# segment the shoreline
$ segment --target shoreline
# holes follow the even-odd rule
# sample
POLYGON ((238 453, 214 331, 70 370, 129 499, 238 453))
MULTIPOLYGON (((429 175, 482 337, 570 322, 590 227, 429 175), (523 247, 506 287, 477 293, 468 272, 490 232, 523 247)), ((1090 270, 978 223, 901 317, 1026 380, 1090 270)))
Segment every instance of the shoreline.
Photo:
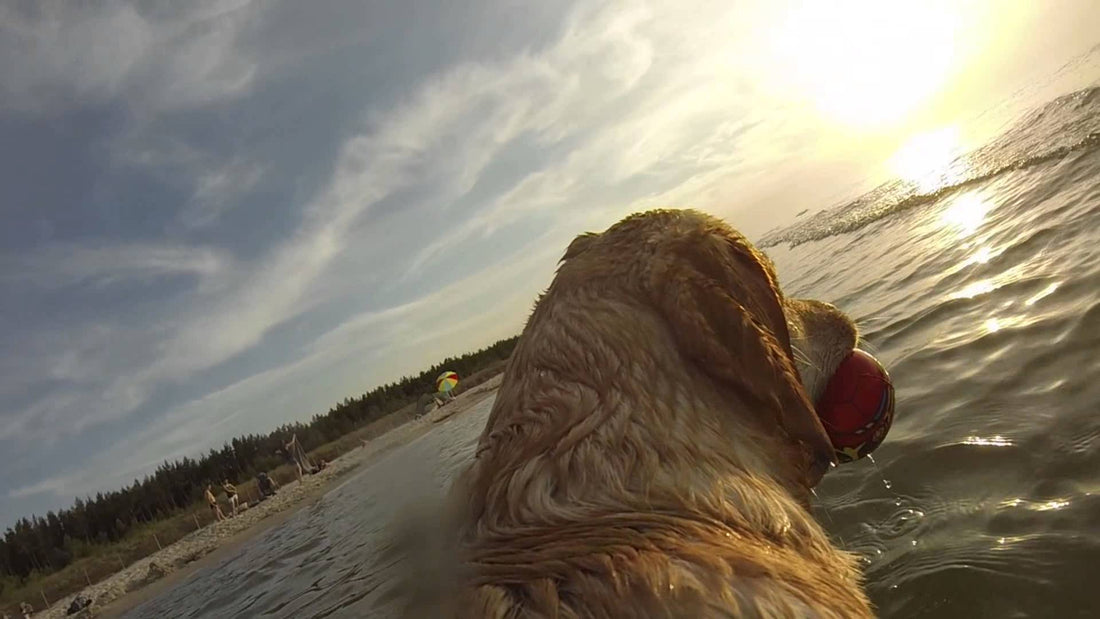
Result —
POLYGON ((283 524, 303 509, 313 505, 357 470, 374 463, 390 452, 406 445, 464 413, 497 391, 503 375, 498 375, 457 397, 446 405, 393 429, 334 459, 324 470, 280 487, 276 495, 227 520, 206 526, 77 593, 93 599, 93 604, 78 614, 65 615, 75 594, 64 597, 46 609, 33 613, 35 619, 60 619, 67 616, 77 618, 93 617, 116 618, 184 582, 197 572, 216 565, 236 552, 252 539, 283 524))

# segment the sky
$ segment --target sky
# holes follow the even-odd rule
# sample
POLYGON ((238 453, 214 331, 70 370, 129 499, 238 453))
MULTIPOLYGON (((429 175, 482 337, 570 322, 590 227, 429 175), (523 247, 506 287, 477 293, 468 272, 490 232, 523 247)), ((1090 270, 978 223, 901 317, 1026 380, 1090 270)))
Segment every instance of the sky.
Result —
MULTIPOLYGON (((167 459, 202 453, 240 434, 266 432, 440 361, 518 333, 569 240, 582 231, 603 229, 628 213, 655 207, 695 207, 723 216, 752 238, 888 177, 933 162, 911 155, 920 137, 988 109, 1099 42, 1100 5, 1086 0, 1006 3, 990 0, 903 2, 522 2, 211 0, 172 3, 60 2, 0 2, 0 357, 0 527, 22 516, 71 505, 73 498, 129 484, 167 459)), ((962 142, 981 139, 978 122, 950 134, 962 142)))

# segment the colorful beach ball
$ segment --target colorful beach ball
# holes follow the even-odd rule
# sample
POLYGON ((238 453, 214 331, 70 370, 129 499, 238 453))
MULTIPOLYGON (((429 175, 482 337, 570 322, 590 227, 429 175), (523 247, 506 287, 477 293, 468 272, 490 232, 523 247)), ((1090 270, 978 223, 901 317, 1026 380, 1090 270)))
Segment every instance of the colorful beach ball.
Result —
POLYGON ((436 387, 438 392, 446 392, 450 391, 458 384, 459 378, 455 372, 451 371, 445 371, 436 380, 436 387))

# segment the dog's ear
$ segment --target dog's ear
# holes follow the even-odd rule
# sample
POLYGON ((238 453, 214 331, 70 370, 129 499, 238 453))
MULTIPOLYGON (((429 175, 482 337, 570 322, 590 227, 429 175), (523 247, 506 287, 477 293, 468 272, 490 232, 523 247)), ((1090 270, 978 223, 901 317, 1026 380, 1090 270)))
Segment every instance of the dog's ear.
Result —
POLYGON ((589 232, 578 235, 570 244, 559 262, 565 262, 576 257, 585 251, 600 235, 596 233, 589 232))
MULTIPOLYGON (((753 285, 731 287, 728 277, 718 278, 697 268, 697 262, 682 255, 653 264, 647 284, 651 301, 660 311, 672 330, 683 355, 722 386, 735 393, 758 414, 770 417, 790 438, 803 446, 807 457, 806 482, 811 488, 817 483, 835 457, 831 443, 802 386, 790 355, 775 333, 773 326, 765 324, 754 299, 740 300, 753 285)), ((750 277, 755 274, 739 274, 750 277)))

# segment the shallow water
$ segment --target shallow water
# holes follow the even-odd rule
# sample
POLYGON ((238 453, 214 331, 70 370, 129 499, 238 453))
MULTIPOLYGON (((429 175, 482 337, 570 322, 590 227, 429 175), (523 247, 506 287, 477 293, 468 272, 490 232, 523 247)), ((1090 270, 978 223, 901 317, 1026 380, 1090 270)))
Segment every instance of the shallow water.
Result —
POLYGON ((441 426, 445 431, 432 432, 391 453, 326 494, 320 501, 290 518, 287 522, 252 539, 240 552, 216 565, 200 571, 180 586, 131 610, 125 617, 294 617, 346 617, 385 616, 386 594, 393 566, 377 564, 391 540, 387 526, 411 496, 409 485, 428 486, 441 494, 461 462, 469 458, 494 400, 491 396, 464 414, 441 426))
MULTIPOLYGON (((923 195, 894 189, 820 216, 782 234, 784 244, 770 248, 788 294, 833 300, 859 322, 866 345, 887 365, 897 386, 897 420, 874 458, 839 467, 817 488, 817 515, 840 545, 863 556, 869 591, 882 617, 1092 617, 1100 551, 1100 198, 1100 91, 1087 91, 1043 108, 1026 132, 1006 135, 1005 144, 969 162, 944 185, 923 195), (1071 145, 1048 157, 1037 156, 1037 144, 1071 145)), ((390 541, 384 528, 413 486, 426 484, 441 493, 457 466, 469 456, 492 402, 491 398, 470 413, 386 457, 218 566, 200 572, 176 589, 129 612, 129 617, 353 617, 389 615, 384 592, 394 566, 377 564, 390 541)))

